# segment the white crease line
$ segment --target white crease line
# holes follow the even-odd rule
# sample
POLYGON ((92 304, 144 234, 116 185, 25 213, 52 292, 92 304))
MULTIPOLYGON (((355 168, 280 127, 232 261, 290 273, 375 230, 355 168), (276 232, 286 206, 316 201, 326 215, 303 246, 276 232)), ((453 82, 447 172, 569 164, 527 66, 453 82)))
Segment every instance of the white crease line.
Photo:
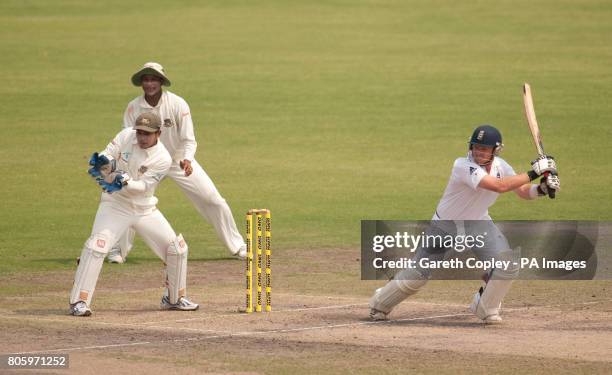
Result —
MULTIPOLYGON (((318 310, 333 309, 343 308, 367 305, 367 303, 359 303, 357 304, 335 305, 328 306, 308 307, 303 308, 274 310, 263 314, 273 313, 290 312, 297 312, 318 310)), ((150 324, 179 323, 196 321, 210 319, 210 316, 203 317, 192 318, 184 319, 174 320, 160 321, 138 323, 141 327, 150 324)), ((255 312, 252 314, 241 313, 225 314, 214 315, 213 318, 222 317, 229 317, 242 316, 246 317, 250 316, 254 316, 253 314, 260 314, 255 312)))
MULTIPOLYGON (((82 322, 87 324, 98 325, 102 325, 114 327, 121 327, 141 329, 147 329, 151 328, 164 330, 177 331, 183 330, 188 331, 196 331, 205 333, 223 333, 230 334, 230 331, 214 330, 180 327, 156 326, 155 325, 145 326, 141 324, 129 323, 117 323, 91 320, 83 321, 88 318, 76 318, 82 322)), ((29 320, 50 322, 59 323, 73 323, 75 318, 59 319, 42 318, 30 316, 2 315, 0 317, 10 319, 29 320)))
POLYGON ((508 307, 504 308, 502 305, 502 310, 507 311, 524 310, 532 308, 547 308, 562 307, 569 306, 584 305, 597 304, 599 303, 612 301, 612 299, 609 299, 605 300, 601 300, 584 302, 580 302, 568 304, 564 304, 544 305, 545 306, 539 305, 534 305, 518 307, 508 307))
MULTIPOLYGON (((245 331, 220 335, 200 337, 194 337, 181 339, 163 340, 155 342, 146 341, 140 342, 95 346, 79 347, 45 350, 15 353, 5 353, 8 354, 26 354, 43 353, 64 352, 95 349, 102 349, 132 346, 139 346, 153 344, 175 343, 193 341, 201 341, 220 338, 225 338, 249 336, 282 333, 298 332, 311 330, 328 329, 356 326, 363 326, 379 324, 390 324, 400 322, 415 321, 449 317, 468 316, 474 315, 470 313, 458 313, 454 314, 438 315, 425 317, 407 318, 382 321, 369 321, 306 327, 302 327, 289 329, 282 329, 263 331, 245 331)), ((612 301, 612 299, 604 300, 574 303, 572 304, 547 305, 543 306, 529 306, 513 308, 509 308, 506 310, 523 310, 531 308, 548 308, 556 306, 565 306, 593 304, 612 301)))
MULTIPOLYGON (((230 334, 230 331, 210 330, 205 330, 193 328, 181 327, 169 327, 158 325, 161 324, 188 322, 211 319, 211 316, 203 316, 205 317, 159 321, 153 321, 138 323, 120 323, 91 320, 87 319, 84 323, 96 325, 96 324, 100 325, 135 328, 157 328, 173 330, 190 330, 204 332, 225 333, 230 334)), ((362 303, 358 304, 337 305, 327 306, 322 306, 307 308, 290 309, 280 310, 273 310, 271 311, 277 313, 284 312, 296 312, 316 310, 333 309, 367 305, 367 303, 362 303)), ((9 315, 0 315, 0 317, 6 318, 19 319, 65 323, 71 323, 74 318, 60 319, 54 319, 50 318, 29 316, 9 315)), ((226 314, 214 315, 213 318, 241 316, 248 317, 252 314, 236 313, 231 314, 226 314)), ((80 319, 85 320, 82 318, 75 318, 80 319)))
POLYGON ((200 337, 194 337, 181 339, 163 340, 155 342, 146 341, 129 343, 94 346, 78 347, 56 349, 25 352, 13 353, 6 353, 18 355, 40 353, 68 352, 95 349, 102 349, 133 346, 139 346, 153 344, 175 343, 210 340, 213 339, 239 337, 284 333, 299 332, 313 330, 329 329, 358 326, 363 326, 379 324, 389 324, 399 322, 425 320, 449 317, 466 316, 473 314, 461 313, 458 314, 453 314, 439 315, 424 317, 409 318, 381 321, 376 321, 358 322, 317 326, 293 328, 289 329, 281 329, 262 331, 244 331, 223 335, 219 335, 200 337))

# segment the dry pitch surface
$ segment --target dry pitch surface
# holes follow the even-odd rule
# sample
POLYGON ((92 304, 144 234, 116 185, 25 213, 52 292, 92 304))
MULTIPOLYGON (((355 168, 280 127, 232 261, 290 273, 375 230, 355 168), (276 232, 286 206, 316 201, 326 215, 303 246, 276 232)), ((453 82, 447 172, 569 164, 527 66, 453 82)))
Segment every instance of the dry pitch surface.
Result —
POLYGON ((73 274, 69 272, 48 275, 3 277, 0 282, 12 288, 20 284, 40 287, 41 291, 24 296, 2 296, 0 312, 0 353, 69 353, 71 372, 99 373, 102 368, 117 373, 142 373, 176 371, 183 373, 394 373, 417 372, 456 373, 515 372, 556 373, 583 371, 608 374, 612 369, 612 300, 611 282, 517 282, 505 304, 503 325, 483 326, 467 311, 466 306, 479 282, 432 282, 415 298, 406 301, 395 310, 389 322, 372 322, 368 320, 367 296, 381 283, 360 281, 354 250, 335 250, 316 253, 327 256, 314 258, 303 252, 288 252, 274 263, 273 312, 247 315, 236 312, 243 304, 242 263, 232 260, 190 263, 190 297, 203 305, 197 312, 177 312, 159 311, 161 268, 156 266, 135 268, 128 265, 105 265, 93 305, 94 315, 86 319, 67 316, 67 300, 73 274), (346 264, 349 270, 339 272, 335 264, 346 264), (295 263, 300 258, 302 266, 281 266, 295 263))

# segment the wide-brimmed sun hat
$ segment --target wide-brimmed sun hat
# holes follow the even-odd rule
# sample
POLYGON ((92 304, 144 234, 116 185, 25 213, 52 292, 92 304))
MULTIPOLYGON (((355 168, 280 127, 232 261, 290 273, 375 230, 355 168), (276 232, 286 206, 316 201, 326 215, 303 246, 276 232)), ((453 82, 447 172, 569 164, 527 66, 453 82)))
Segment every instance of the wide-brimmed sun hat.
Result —
POLYGON ((171 82, 166 75, 163 67, 161 64, 154 62, 148 62, 143 65, 143 67, 131 77, 131 81, 134 86, 141 86, 142 78, 145 75, 151 75, 161 78, 163 86, 170 86, 171 82))

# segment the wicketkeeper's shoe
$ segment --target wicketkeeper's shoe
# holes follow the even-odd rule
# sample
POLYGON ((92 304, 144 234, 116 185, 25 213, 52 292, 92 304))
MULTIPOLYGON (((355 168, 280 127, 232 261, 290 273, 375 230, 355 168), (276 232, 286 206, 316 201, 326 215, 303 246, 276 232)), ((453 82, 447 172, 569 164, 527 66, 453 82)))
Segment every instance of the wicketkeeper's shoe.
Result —
POLYGON ((171 304, 168 296, 163 296, 160 303, 160 308, 163 310, 171 310, 190 311, 194 311, 198 309, 199 305, 190 301, 185 297, 180 298, 177 304, 171 304))
POLYGON ((381 321, 388 320, 388 314, 378 310, 371 308, 370 311, 369 315, 371 320, 376 321, 381 321))
POLYGON ((124 263, 124 260, 121 254, 120 248, 118 247, 113 247, 109 253, 107 257, 108 262, 111 263, 120 263, 118 264, 124 263))
POLYGON ((70 315, 77 316, 90 316, 92 312, 85 302, 81 301, 77 302, 77 303, 70 305, 70 315))

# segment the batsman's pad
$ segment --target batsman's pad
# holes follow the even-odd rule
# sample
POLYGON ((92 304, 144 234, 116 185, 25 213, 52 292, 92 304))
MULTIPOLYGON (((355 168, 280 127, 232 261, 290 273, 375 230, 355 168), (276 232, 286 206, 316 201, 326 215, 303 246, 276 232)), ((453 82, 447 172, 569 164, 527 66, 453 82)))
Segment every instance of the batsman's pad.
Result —
POLYGON ((409 296, 414 294, 417 292, 427 283, 428 279, 413 269, 406 269, 397 274, 394 280, 389 281, 383 288, 378 289, 369 301, 369 307, 387 314, 390 313, 393 308, 409 296))
POLYGON ((491 271, 490 276, 482 293, 478 302, 475 313, 479 318, 484 319, 492 315, 498 315, 501 307, 502 300, 508 292, 514 279, 518 276, 519 268, 518 266, 512 266, 507 269, 509 270, 497 269, 491 271))
POLYGON ((513 280, 517 278, 520 270, 518 258, 518 254, 520 254, 520 247, 518 247, 516 251, 510 250, 503 251, 494 257, 494 261, 509 261, 507 269, 497 268, 491 270, 489 275, 489 279, 494 280, 513 280))
POLYGON ((478 302, 475 312, 477 316, 483 320, 492 315, 498 315, 501 307, 501 303, 503 299, 508 292, 511 286, 513 280, 489 280, 478 302))
POLYGON ((90 307, 92 298, 99 275, 104 259, 113 243, 115 237, 108 231, 104 231, 93 235, 86 241, 82 251, 73 286, 70 298, 70 303, 73 304, 79 301, 83 301, 90 307))
POLYGON ((188 247, 181 233, 170 243, 170 244, 167 250, 166 261, 166 270, 168 294, 171 305, 178 303, 179 298, 186 296, 186 283, 187 263, 188 247))

